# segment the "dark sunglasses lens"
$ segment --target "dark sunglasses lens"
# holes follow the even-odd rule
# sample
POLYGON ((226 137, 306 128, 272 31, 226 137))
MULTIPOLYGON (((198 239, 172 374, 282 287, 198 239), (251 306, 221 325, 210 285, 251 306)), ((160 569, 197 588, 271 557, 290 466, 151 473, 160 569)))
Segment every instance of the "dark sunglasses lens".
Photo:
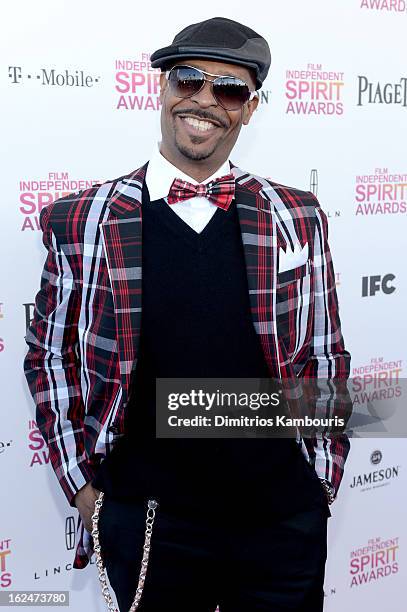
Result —
POLYGON ((219 103, 222 106, 227 110, 238 110, 250 99, 250 91, 248 87, 244 82, 233 78, 223 77, 215 80, 213 84, 213 92, 219 103))
POLYGON ((170 72, 169 77, 169 81, 174 94, 178 97, 184 98, 189 97, 198 92, 204 83, 204 79, 202 73, 193 68, 183 67, 174 67, 170 72))

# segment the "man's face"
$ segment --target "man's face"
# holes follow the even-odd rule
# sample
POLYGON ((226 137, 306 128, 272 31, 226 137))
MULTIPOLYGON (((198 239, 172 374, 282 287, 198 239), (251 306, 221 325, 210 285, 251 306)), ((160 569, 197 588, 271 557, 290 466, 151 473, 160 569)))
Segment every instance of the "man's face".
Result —
MULTIPOLYGON (((173 94, 164 72, 160 78, 161 93, 160 98, 162 104, 161 119, 162 138, 165 149, 173 155, 180 156, 189 160, 209 160, 222 162, 227 159, 237 139, 243 124, 247 125, 258 103, 257 97, 247 103, 239 110, 228 111, 218 104, 211 91, 211 85, 208 81, 199 92, 188 98, 181 99, 173 94)), ((247 83, 252 92, 255 88, 255 82, 250 71, 244 67, 228 63, 197 59, 183 60, 177 63, 195 67, 212 74, 238 77, 247 83)), ((216 77, 206 77, 212 80, 216 77)))

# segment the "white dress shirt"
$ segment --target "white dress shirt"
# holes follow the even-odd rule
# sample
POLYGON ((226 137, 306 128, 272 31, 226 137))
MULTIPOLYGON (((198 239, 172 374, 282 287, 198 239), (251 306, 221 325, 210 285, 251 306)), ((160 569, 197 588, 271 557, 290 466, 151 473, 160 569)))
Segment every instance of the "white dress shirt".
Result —
MULTIPOLYGON (((163 198, 166 200, 171 186, 175 178, 178 178, 196 185, 200 183, 184 173, 167 160, 160 152, 158 144, 153 150, 147 169, 146 178, 145 178, 151 201, 157 200, 163 198)), ((202 231, 212 217, 218 207, 214 204, 204 197, 193 197, 193 198, 169 205, 181 218, 185 222, 198 233, 202 231)), ((201 184, 205 184, 215 179, 225 175, 230 174, 230 165, 228 159, 213 175, 204 180, 201 184)))

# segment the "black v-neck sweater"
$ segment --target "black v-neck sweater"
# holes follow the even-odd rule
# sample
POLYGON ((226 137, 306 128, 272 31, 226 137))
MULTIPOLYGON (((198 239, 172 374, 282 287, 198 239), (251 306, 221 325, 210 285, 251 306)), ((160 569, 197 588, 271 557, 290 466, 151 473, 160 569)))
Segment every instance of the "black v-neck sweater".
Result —
POLYGON ((160 439, 155 437, 155 377, 254 377, 278 377, 277 370, 270 373, 251 315, 244 252, 235 200, 227 211, 218 208, 201 233, 195 231, 177 215, 164 200, 150 202, 148 192, 144 187, 142 207, 142 311, 139 355, 131 391, 125 435, 102 464, 93 482, 94 486, 113 497, 127 501, 144 499, 151 494, 167 507, 186 506, 204 509, 206 500, 232 502, 242 510, 255 497, 265 511, 288 514, 324 498, 322 489, 313 469, 307 465, 294 439, 160 439))

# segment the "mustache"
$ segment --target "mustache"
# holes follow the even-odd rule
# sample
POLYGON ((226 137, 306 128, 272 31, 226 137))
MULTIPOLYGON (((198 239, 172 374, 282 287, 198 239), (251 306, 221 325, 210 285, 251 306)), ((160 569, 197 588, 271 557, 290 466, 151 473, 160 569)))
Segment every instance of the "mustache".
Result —
POLYGON ((226 129, 229 127, 229 123, 225 121, 225 119, 216 116, 202 109, 191 108, 189 109, 185 109, 174 111, 173 114, 174 116, 186 114, 191 114, 195 116, 200 119, 205 120, 213 121, 219 124, 226 129))

